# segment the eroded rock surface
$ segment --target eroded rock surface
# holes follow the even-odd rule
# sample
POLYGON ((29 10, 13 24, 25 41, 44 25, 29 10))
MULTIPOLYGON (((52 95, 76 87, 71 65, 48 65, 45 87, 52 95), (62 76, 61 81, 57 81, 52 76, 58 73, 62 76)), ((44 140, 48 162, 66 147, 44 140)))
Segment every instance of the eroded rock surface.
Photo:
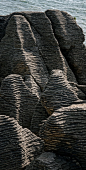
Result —
POLYGON ((39 133, 40 127, 44 120, 45 121, 48 117, 49 116, 46 110, 42 105, 40 101, 37 105, 36 104, 35 110, 32 117, 31 123, 30 130, 37 135, 39 135, 39 133))
POLYGON ((64 106, 67 106, 73 103, 77 100, 78 100, 77 94, 75 93, 71 87, 71 85, 69 84, 62 71, 57 69, 58 70, 53 70, 48 83, 46 88, 45 89, 45 90, 41 96, 41 102, 43 106, 44 106, 50 116, 56 109, 58 109, 64 106))
POLYGON ((27 128, 23 129, 14 118, 9 118, 8 116, 0 115, 0 169, 3 170, 7 170, 23 170, 23 168, 30 164, 34 159, 35 158, 42 152, 43 146, 43 142, 40 138, 35 135, 28 129, 27 128))
POLYGON ((3 80, 0 92, 0 114, 7 115, 11 117, 14 117, 19 123, 21 125, 28 128, 30 127, 31 119, 35 109, 35 107, 38 101, 38 99, 34 93, 33 95, 26 85, 23 80, 21 76, 17 74, 13 74, 8 76, 3 80))
POLYGON ((67 107, 65 107, 55 111, 43 124, 40 130, 40 136, 45 142, 45 149, 46 151, 53 150, 62 155, 69 155, 74 156, 77 161, 78 159, 78 161, 84 170, 86 169, 86 103, 78 104, 77 103, 67 107))
POLYGON ((84 40, 84 35, 82 29, 77 24, 73 17, 63 11, 55 10, 48 10, 44 12, 16 12, 6 16, 0 16, 0 116, 0 170, 40 170, 70 170, 86 170, 86 94, 86 63, 85 59, 86 48, 83 44, 84 40), (45 149, 45 153, 42 149, 45 149))
POLYGON ((31 168, 31 169, 27 167, 25 170, 38 170, 36 169, 45 170, 70 170, 68 169, 72 170, 76 170, 74 169, 78 170, 81 170, 81 168, 79 164, 76 160, 69 158, 71 157, 66 157, 56 156, 56 154, 51 152, 45 152, 41 154, 34 162, 32 167, 31 168))
POLYGON ((86 74, 84 74, 86 71, 86 49, 84 45, 83 44, 85 38, 82 30, 77 24, 73 17, 67 13, 63 11, 55 10, 47 10, 46 13, 47 17, 48 16, 51 21, 55 36, 59 43, 59 45, 63 54, 65 55, 65 59, 66 58, 69 65, 74 73, 79 84, 85 84, 86 86, 86 74))
POLYGON ((26 20, 24 16, 20 15, 13 15, 9 21, 7 26, 5 35, 1 42, 0 47, 1 48, 0 53, 1 53, 0 58, 0 76, 3 77, 7 76, 9 74, 20 74, 23 76, 29 74, 31 74, 34 78, 37 83, 43 88, 46 83, 47 83, 48 79, 48 75, 47 70, 44 64, 42 59, 40 57, 38 49, 35 38, 30 25, 28 21, 26 20), (4 66, 4 70, 3 72, 3 68, 4 66))
POLYGON ((67 60, 70 66, 75 74, 76 78, 78 82, 78 84, 85 85, 86 85, 86 73, 85 75, 86 69, 86 49, 85 45, 78 45, 80 46, 77 45, 76 47, 71 49, 68 54, 67 56, 67 60))
POLYGON ((77 44, 82 44, 84 40, 84 35, 82 30, 77 24, 73 17, 66 12, 65 11, 53 10, 48 10, 47 9, 46 14, 49 18, 51 20, 54 31, 56 37, 59 42, 61 50, 62 49, 64 49, 69 50, 71 47, 76 45, 77 44))

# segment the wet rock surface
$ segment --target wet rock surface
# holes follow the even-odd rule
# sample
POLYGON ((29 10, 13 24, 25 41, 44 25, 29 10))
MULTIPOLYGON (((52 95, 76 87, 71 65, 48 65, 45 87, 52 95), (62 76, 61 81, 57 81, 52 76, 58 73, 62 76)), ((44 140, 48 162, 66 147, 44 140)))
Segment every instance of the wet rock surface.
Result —
POLYGON ((51 170, 86 170, 86 99, 86 52, 86 48, 83 44, 84 40, 84 35, 82 29, 77 24, 73 17, 64 11, 54 10, 48 10, 44 12, 16 12, 6 16, 0 16, 0 170, 51 170))

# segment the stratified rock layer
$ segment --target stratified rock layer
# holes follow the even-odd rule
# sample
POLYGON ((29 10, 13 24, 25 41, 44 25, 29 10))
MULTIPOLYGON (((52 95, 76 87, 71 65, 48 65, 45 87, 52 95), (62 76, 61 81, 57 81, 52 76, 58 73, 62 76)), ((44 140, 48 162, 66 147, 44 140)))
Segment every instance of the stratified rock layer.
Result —
POLYGON ((30 130, 37 135, 39 135, 39 133, 40 127, 43 121, 45 121, 48 117, 49 116, 46 110, 41 104, 41 102, 40 102, 36 105, 35 110, 32 117, 31 123, 30 130))
POLYGON ((41 96, 41 102, 42 104, 45 108, 49 114, 50 115, 57 109, 63 107, 63 106, 67 106, 73 103, 77 100, 78 100, 77 94, 75 93, 65 77, 62 71, 57 69, 58 70, 53 70, 48 83, 46 88, 45 89, 45 90, 41 96))
POLYGON ((80 46, 77 45, 76 47, 71 49, 68 54, 67 57, 66 57, 69 64, 75 74, 77 80, 79 84, 81 84, 86 85, 86 73, 85 75, 86 69, 86 47, 83 45, 78 45, 80 46))
POLYGON ((38 170, 36 169, 45 170, 70 170, 68 169, 73 170, 81 170, 81 168, 78 162, 75 161, 75 160, 68 157, 66 157, 56 156, 54 153, 50 152, 45 152, 43 153, 35 160, 31 169, 27 167, 25 170, 38 170))
POLYGON ((66 12, 57 10, 48 10, 47 9, 46 14, 49 18, 51 20, 55 36, 59 42, 60 48, 63 49, 69 50, 73 45, 73 47, 77 44, 82 44, 84 40, 84 35, 82 30, 77 24, 73 17, 66 12))
POLYGON ((86 103, 78 104, 76 102, 75 106, 74 104, 68 107, 65 107, 55 111, 43 124, 40 131, 40 136, 45 142, 45 149, 46 151, 53 150, 62 155, 68 155, 74 157, 79 162, 83 169, 84 170, 86 169, 86 103))
POLYGON ((29 130, 25 128, 25 129, 22 128, 17 122, 17 121, 12 118, 7 117, 9 116, 0 115, 0 170, 21 170, 28 165, 42 152, 43 146, 43 141, 35 135, 29 130))
POLYGON ((51 21, 55 36, 59 43, 59 45, 63 54, 65 55, 65 59, 66 58, 69 65, 74 73, 79 84, 86 84, 86 73, 85 75, 86 69, 86 49, 84 45, 83 44, 84 39, 84 35, 82 30, 77 24, 73 17, 67 13, 63 11, 55 10, 48 10, 47 9, 46 14, 49 18, 51 21))
POLYGON ((48 10, 45 12, 16 12, 6 16, 0 16, 0 116, 0 170, 39 170, 62 170, 86 170, 86 115, 86 101, 82 101, 86 98, 86 63, 85 59, 86 48, 83 44, 84 36, 82 29, 77 24, 73 17, 63 11, 55 10, 48 10), (36 137, 40 136, 45 142, 44 148, 46 152, 42 151, 43 146, 43 142, 40 138, 36 137), (35 137, 34 132, 37 136, 35 137))
POLYGON ((31 27, 29 23, 25 18, 24 16, 20 15, 15 15, 11 17, 6 28, 6 33, 4 37, 1 42, 0 46, 1 50, 0 61, 0 76, 4 77, 10 74, 20 74, 23 76, 29 74, 31 74, 34 78, 34 79, 42 89, 47 82, 48 80, 48 74, 45 66, 42 59, 41 60, 40 56, 36 42, 36 40, 32 31, 31 27), (4 66, 4 70, 3 72, 3 68, 4 66))
POLYGON ((30 127, 31 119, 34 112, 35 108, 36 105, 38 100, 36 96, 36 95, 31 93, 26 85, 23 80, 21 76, 17 74, 13 74, 8 76, 3 80, 0 93, 0 114, 7 115, 11 117, 14 117, 19 123, 21 125, 24 127, 30 127))

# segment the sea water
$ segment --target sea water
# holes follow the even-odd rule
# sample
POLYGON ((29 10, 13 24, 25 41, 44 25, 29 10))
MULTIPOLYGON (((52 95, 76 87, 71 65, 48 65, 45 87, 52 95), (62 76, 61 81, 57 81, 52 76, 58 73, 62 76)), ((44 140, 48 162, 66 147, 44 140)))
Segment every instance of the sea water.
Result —
MULTIPOLYGON (((48 9, 57 9, 63 11, 65 11, 72 15, 72 16, 76 18, 76 21, 78 25, 82 28, 85 35, 86 37, 86 0, 0 0, 0 15, 6 15, 16 11, 38 11, 43 12, 48 9)), ((86 44, 86 39, 84 43, 86 44)))

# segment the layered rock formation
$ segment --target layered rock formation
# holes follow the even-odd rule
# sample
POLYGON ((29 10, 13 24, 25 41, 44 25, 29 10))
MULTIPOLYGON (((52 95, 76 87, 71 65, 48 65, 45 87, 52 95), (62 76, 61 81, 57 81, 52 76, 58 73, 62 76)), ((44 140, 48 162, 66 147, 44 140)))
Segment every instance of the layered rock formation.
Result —
MULTIPOLYGON (((63 156, 58 156, 55 154, 51 152, 46 152, 42 153, 37 159, 36 158, 30 170, 34 170, 36 170, 40 168, 40 170, 61 170, 59 169, 64 170, 70 170, 68 169, 72 170, 74 169, 78 170, 81 170, 81 168, 79 164, 76 160, 68 158, 68 157, 65 156, 61 157, 63 156)), ((30 167, 27 167, 26 170, 29 170, 28 168, 30 167)))
POLYGON ((85 169, 86 167, 86 136, 85 138, 86 130, 86 118, 85 120, 86 114, 86 103, 78 104, 77 103, 68 107, 64 107, 55 111, 43 124, 40 130, 40 136, 45 142, 45 150, 47 151, 52 150, 57 152, 61 154, 62 155, 68 155, 72 157, 75 157, 79 162, 82 168, 85 169))
POLYGON ((27 128, 23 129, 18 123, 15 119, 11 118, 7 117, 9 116, 0 115, 0 169, 3 170, 16 170, 14 169, 19 170, 25 168, 28 164, 32 164, 31 163, 34 159, 36 157, 42 152, 43 148, 43 142, 40 138, 35 135, 28 129, 27 128))
POLYGON ((44 12, 19 12, 13 13, 7 16, 0 16, 0 160, 0 170, 14 170, 12 169, 21 170, 34 170, 38 169, 45 170, 43 169, 61 170, 86 170, 86 120, 85 116, 86 112, 86 63, 85 58, 86 52, 86 48, 84 44, 84 35, 82 29, 77 24, 73 17, 63 11, 55 10, 48 10, 44 12))
POLYGON ((31 92, 26 85, 23 80, 21 76, 17 74, 12 74, 6 77, 5 78, 2 83, 0 93, 0 114, 7 115, 11 117, 14 117, 19 123, 21 125, 24 127, 25 127, 29 128, 30 126, 31 119, 37 103, 38 99, 36 95, 31 93, 31 92))

